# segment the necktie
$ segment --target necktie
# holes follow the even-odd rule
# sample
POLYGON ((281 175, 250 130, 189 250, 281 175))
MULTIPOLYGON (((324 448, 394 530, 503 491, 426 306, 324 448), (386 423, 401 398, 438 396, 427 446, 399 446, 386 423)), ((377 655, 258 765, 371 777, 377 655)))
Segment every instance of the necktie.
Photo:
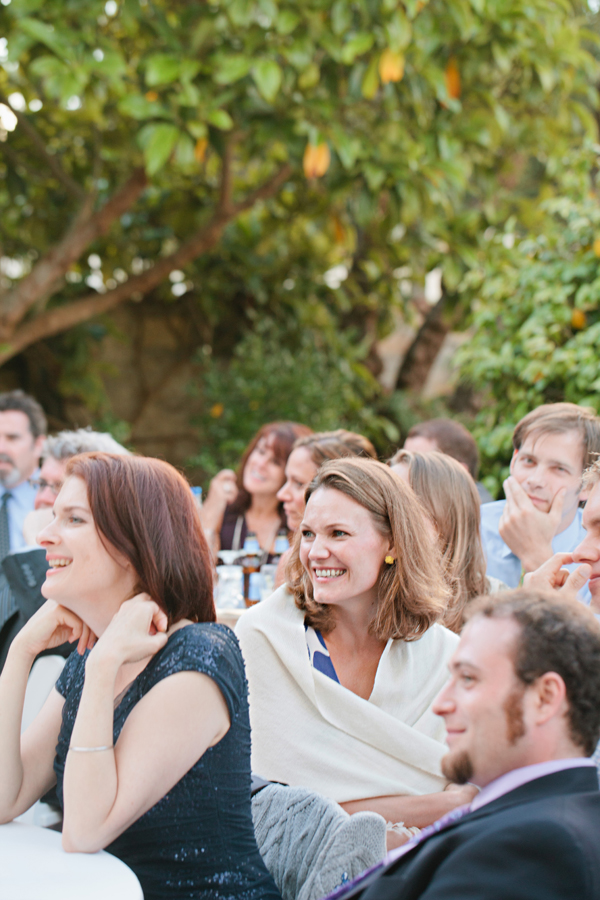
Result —
MULTIPOLYGON (((8 510, 7 505, 12 496, 11 492, 5 492, 0 502, 0 562, 10 551, 10 540, 8 510)), ((16 610, 16 605, 4 573, 0 569, 0 629, 16 610)))
POLYGON ((351 894, 358 888, 364 889, 372 883, 381 871, 435 834, 457 821, 470 812, 470 804, 466 804, 450 811, 431 825, 423 828, 419 834, 409 840, 406 844, 389 852, 381 862, 364 871, 351 881, 341 885, 325 897, 323 900, 339 900, 351 894))

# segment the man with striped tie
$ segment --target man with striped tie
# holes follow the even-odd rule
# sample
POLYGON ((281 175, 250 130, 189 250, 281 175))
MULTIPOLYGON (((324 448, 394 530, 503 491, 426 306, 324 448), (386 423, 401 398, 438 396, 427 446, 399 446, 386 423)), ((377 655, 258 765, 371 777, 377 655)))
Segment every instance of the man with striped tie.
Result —
MULTIPOLYGON (((46 418, 40 404, 32 397, 18 389, 0 394, 0 561, 10 552, 27 547, 22 531, 26 515, 34 508, 36 489, 28 483, 37 468, 47 428, 46 418)), ((0 569, 0 631, 17 610, 4 575, 0 569)))
POLYGON ((447 815, 386 857, 382 863, 330 894, 328 900, 355 897, 365 900, 578 900, 597 900, 600 896, 600 793, 595 765, 590 758, 600 735, 600 624, 585 606, 535 591, 515 590, 476 600, 450 666, 450 678, 432 707, 446 721, 449 750, 441 765, 450 782, 475 784, 481 791, 470 804, 447 815))

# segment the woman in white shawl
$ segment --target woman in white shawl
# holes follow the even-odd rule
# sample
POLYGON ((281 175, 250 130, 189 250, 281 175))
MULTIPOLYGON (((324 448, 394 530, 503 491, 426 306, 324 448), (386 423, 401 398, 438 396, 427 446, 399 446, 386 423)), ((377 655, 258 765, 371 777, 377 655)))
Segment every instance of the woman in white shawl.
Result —
POLYGON ((391 821, 422 828, 456 806, 469 801, 475 792, 470 786, 450 791, 439 767, 445 751, 443 721, 432 712, 431 704, 447 678, 447 665, 459 639, 440 624, 449 595, 443 579, 440 556, 431 527, 413 491, 383 464, 367 459, 342 459, 326 463, 306 490, 306 510, 295 540, 288 570, 288 583, 241 617, 236 629, 245 659, 250 693, 253 771, 265 778, 315 790, 339 802, 349 813, 371 809, 391 821))

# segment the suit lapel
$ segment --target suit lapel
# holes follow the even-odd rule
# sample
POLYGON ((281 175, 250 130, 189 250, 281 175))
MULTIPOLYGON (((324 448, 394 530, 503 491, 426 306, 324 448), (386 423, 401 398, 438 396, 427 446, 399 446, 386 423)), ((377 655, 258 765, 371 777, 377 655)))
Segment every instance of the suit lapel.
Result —
POLYGON ((449 823, 420 843, 416 843, 414 847, 403 856, 390 862, 374 873, 366 883, 367 887, 377 877, 386 873, 405 860, 412 858, 414 852, 426 844, 428 840, 444 834, 462 825, 476 821, 510 807, 543 799, 549 796, 560 796, 572 794, 597 792, 599 788, 597 771, 595 767, 579 767, 565 770, 538 778, 521 786, 455 821, 449 823))

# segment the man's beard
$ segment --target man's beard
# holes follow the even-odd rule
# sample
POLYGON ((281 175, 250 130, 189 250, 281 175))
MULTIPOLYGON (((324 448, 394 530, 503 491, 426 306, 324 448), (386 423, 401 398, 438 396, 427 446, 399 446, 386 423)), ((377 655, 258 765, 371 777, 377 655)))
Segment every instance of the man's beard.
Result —
POLYGON ((10 489, 18 484, 21 480, 21 472, 16 466, 13 460, 6 454, 0 453, 0 461, 8 464, 12 467, 7 470, 0 468, 0 484, 6 489, 10 489))
POLYGON ((465 784, 470 781, 473 775, 473 763, 467 751, 462 751, 456 754, 448 753, 442 758, 441 767, 443 775, 451 782, 457 784, 465 784))
MULTIPOLYGON (((526 732, 523 710, 523 698, 525 687, 519 686, 509 694, 503 705, 506 719, 507 735, 509 745, 513 746, 526 732)), ((442 758, 441 767, 443 775, 450 781, 457 784, 464 784, 472 780, 474 769, 472 759, 467 751, 460 751, 455 754, 449 753, 442 758)))

